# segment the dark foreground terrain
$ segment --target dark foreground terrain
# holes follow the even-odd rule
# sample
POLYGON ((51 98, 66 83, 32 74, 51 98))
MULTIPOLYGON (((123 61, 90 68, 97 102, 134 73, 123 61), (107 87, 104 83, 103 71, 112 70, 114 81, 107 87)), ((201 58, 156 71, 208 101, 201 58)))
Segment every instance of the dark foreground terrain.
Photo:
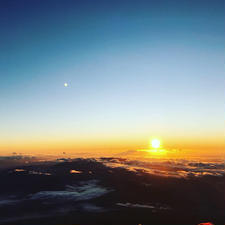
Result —
POLYGON ((160 163, 143 163, 115 158, 103 158, 99 159, 63 159, 52 162, 35 162, 25 165, 21 163, 15 164, 10 164, 10 168, 0 168, 0 224, 9 225, 135 225, 139 224, 148 225, 195 225, 205 222, 210 222, 216 225, 225 225, 225 189, 224 164, 184 163, 174 163, 168 162, 160 163))

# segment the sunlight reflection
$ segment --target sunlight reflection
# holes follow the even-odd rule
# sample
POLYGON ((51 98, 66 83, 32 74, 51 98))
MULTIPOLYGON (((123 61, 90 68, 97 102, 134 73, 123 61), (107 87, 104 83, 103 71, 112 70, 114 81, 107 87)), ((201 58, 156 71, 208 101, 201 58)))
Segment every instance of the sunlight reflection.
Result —
POLYGON ((145 150, 149 153, 158 155, 156 154, 160 155, 163 155, 167 153, 167 150, 163 149, 148 149, 150 150, 145 150))
POLYGON ((168 151, 165 149, 140 149, 136 151, 140 151, 148 153, 151 155, 159 156, 166 155, 168 151))

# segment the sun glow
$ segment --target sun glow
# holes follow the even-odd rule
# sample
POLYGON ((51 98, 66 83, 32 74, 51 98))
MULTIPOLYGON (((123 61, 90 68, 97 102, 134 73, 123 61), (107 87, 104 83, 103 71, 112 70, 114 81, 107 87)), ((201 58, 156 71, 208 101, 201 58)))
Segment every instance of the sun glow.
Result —
POLYGON ((151 144, 152 148, 156 149, 160 148, 161 145, 160 140, 156 139, 152 139, 154 140, 151 140, 151 144))
POLYGON ((157 156, 166 154, 167 151, 164 149, 163 150, 161 142, 159 139, 153 138, 155 139, 151 139, 150 144, 150 149, 149 149, 146 151, 152 155, 156 155, 157 156))
POLYGON ((160 157, 163 155, 166 155, 168 151, 166 149, 162 148, 162 145, 160 140, 155 138, 154 138, 150 140, 150 145, 148 149, 141 149, 137 151, 141 151, 149 153, 149 156, 160 157))

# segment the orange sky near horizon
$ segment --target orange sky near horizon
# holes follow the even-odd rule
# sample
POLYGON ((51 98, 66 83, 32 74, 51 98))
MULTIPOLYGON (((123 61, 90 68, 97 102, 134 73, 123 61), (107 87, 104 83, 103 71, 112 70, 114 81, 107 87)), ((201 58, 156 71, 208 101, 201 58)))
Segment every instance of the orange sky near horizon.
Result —
MULTIPOLYGON (((132 138, 126 137, 109 138, 105 137, 104 138, 90 137, 86 139, 68 139, 70 138, 58 139, 43 138, 35 139, 23 139, 19 138, 13 140, 1 141, 0 146, 0 155, 9 155, 13 152, 35 155, 38 154, 47 154, 56 155, 66 151, 67 154, 86 153, 99 154, 103 156, 109 154, 114 154, 131 150, 146 149, 150 149, 149 144, 151 137, 139 137, 137 136, 132 138)), ((169 149, 185 150, 187 152, 194 155, 202 155, 206 156, 217 155, 225 155, 225 143, 223 137, 216 137, 206 138, 200 137, 196 138, 180 137, 172 138, 157 136, 162 143, 162 148, 169 149)))

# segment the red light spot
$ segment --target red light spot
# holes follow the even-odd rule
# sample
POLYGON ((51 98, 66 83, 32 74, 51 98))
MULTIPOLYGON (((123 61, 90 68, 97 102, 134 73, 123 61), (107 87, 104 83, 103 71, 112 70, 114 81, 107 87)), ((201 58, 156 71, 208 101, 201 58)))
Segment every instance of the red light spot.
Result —
POLYGON ((205 222, 207 223, 201 223, 197 225, 214 225, 214 224, 210 222, 205 222))

